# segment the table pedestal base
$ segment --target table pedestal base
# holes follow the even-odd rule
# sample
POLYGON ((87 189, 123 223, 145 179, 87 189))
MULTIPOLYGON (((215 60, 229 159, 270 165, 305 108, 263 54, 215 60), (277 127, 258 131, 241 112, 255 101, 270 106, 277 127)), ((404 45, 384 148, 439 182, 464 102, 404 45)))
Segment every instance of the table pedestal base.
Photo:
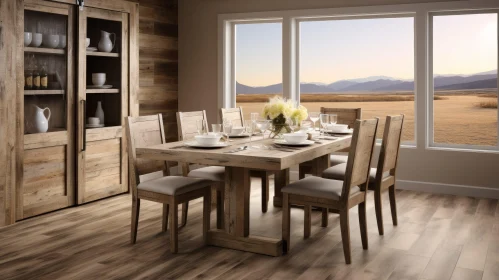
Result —
POLYGON ((282 244, 282 240, 271 238, 255 236, 239 237, 229 234, 222 230, 209 230, 207 237, 207 245, 215 246, 238 250, 255 253, 272 256, 281 256, 283 251, 282 244))

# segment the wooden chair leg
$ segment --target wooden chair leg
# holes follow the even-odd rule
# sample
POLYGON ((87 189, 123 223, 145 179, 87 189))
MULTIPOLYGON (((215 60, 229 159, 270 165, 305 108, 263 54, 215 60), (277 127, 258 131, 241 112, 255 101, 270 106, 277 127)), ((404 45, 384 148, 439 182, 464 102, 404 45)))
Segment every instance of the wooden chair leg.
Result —
POLYGON ((173 253, 177 253, 178 251, 178 205, 174 200, 171 206, 172 208, 170 212, 170 242, 171 252, 173 253))
POLYGON ((290 249, 290 214, 289 195, 285 193, 283 194, 282 209, 282 231, 283 249, 284 253, 287 253, 290 249))
POLYGON ((367 229, 366 210, 366 203, 364 202, 358 205, 359 218, 359 222, 363 249, 367 250, 368 248, 368 238, 367 229))
POLYGON ((309 205, 305 205, 304 208, 304 238, 309 238, 311 233, 311 208, 313 208, 309 205))
POLYGON ((225 192, 223 188, 221 190, 220 187, 217 191, 217 198, 216 213, 217 219, 216 221, 217 225, 217 229, 224 229, 224 210, 225 196, 225 192))
POLYGON ((377 223, 379 235, 384 235, 383 219, 382 212, 382 211, 381 190, 376 189, 374 192, 374 196, 375 208, 377 223))
POLYGON ((347 209, 343 209, 345 210, 340 211, 340 226, 342 239, 344 254, 345 260, 347 264, 351 264, 351 257, 350 238, 349 217, 349 210, 347 209))
POLYGON ((182 213, 181 220, 182 218, 181 222, 182 220, 181 227, 182 227, 186 226, 187 220, 188 210, 189 202, 184 202, 182 205, 182 213))
POLYGON ((389 195, 392 218, 392 221, 394 226, 398 225, 397 212, 396 202, 395 185, 389 187, 389 195))
POLYGON ((322 208, 322 219, 321 226, 323 227, 327 227, 328 225, 328 208, 322 208))
POLYGON ((210 229, 211 199, 211 191, 212 190, 208 189, 206 194, 203 198, 203 240, 206 245, 208 241, 207 236, 208 238, 208 232, 210 229))
POLYGON ((140 199, 136 198, 133 198, 132 203, 132 207, 131 226, 131 243, 134 244, 136 243, 137 234, 138 228, 138 224, 140 209, 140 199))
POLYGON ((166 203, 163 204, 163 209, 162 226, 162 231, 165 232, 167 231, 168 223, 169 209, 169 205, 166 203))
POLYGON ((262 189, 262 212, 265 213, 266 213, 268 209, 269 193, 269 183, 270 185, 269 179, 269 175, 265 173, 262 177, 261 179, 262 189))

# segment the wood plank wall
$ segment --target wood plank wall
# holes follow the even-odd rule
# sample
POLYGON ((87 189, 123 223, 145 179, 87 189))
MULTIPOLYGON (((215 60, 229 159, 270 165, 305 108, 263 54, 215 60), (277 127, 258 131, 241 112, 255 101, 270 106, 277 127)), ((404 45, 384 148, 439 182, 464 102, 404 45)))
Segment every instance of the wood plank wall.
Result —
POLYGON ((177 134, 176 113, 178 110, 178 0, 131 0, 139 4, 139 80, 139 115, 148 115, 162 113, 165 130, 166 141, 177 141, 177 134))

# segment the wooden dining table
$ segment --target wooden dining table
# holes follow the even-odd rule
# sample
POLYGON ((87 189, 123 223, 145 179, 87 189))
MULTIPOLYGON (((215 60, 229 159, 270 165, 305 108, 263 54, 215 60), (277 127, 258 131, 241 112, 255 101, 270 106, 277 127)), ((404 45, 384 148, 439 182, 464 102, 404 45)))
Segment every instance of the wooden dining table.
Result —
POLYGON ((280 257, 283 251, 281 239, 250 235, 250 170, 261 170, 272 171, 275 175, 274 182, 275 186, 274 201, 274 206, 280 207, 282 196, 281 188, 289 184, 289 172, 290 168, 304 162, 312 161, 312 175, 320 175, 322 171, 329 167, 330 162, 329 158, 331 153, 346 149, 350 146, 351 136, 347 135, 333 139, 319 139, 309 146, 299 147, 282 147, 275 145, 272 139, 263 139, 254 135, 251 143, 249 138, 231 138, 227 147, 212 149, 191 148, 182 142, 173 142, 165 144, 140 148, 136 149, 137 158, 175 162, 191 163, 205 165, 225 166, 225 230, 213 229, 208 232, 207 243, 209 245, 280 257))

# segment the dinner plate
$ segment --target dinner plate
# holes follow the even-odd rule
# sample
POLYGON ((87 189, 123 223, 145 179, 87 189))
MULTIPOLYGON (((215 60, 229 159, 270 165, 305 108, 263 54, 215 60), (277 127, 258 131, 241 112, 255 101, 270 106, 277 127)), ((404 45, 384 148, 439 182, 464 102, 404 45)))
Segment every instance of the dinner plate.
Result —
POLYGON ((87 85, 87 89, 109 89, 113 87, 113 85, 104 85, 100 86, 92 85, 87 85))
POLYGON ((96 47, 88 47, 87 46, 86 51, 90 52, 94 52, 98 50, 97 49, 96 47))
POLYGON ((86 128, 99 128, 104 127, 104 124, 98 124, 96 125, 88 124, 87 123, 86 128))
POLYGON ((249 137, 249 134, 241 133, 243 134, 229 134, 229 138, 242 138, 249 137))
POLYGON ((326 133, 335 134, 351 134, 353 133, 353 129, 346 129, 342 131, 335 131, 329 130, 325 130, 326 133))
POLYGON ((185 145, 190 147, 197 148, 206 148, 210 149, 217 148, 221 148, 229 146, 229 144, 228 143, 220 142, 215 145, 202 145, 195 141, 191 141, 193 142, 189 142, 185 143, 185 145))
POLYGON ((302 141, 304 142, 296 143, 290 143, 283 139, 277 139, 279 140, 274 140, 274 143, 279 145, 292 146, 308 146, 314 144, 314 141, 308 140, 302 141))

